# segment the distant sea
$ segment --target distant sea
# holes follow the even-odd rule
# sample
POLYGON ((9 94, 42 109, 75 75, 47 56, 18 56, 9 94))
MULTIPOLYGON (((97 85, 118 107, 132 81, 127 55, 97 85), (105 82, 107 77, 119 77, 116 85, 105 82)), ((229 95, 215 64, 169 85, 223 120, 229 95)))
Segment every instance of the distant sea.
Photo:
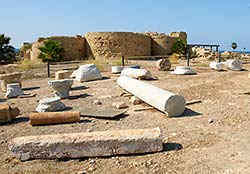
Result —
POLYGON ((239 51, 225 50, 219 50, 220 53, 222 53, 226 51, 235 52, 239 53, 250 54, 250 51, 239 51))
POLYGON ((20 49, 19 48, 15 48, 15 51, 16 53, 19 52, 20 49))

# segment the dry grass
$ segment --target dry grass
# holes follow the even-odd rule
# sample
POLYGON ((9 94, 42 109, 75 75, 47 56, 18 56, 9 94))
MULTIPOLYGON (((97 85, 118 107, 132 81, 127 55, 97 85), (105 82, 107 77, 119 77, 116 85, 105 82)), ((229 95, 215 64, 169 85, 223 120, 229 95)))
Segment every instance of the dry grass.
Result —
POLYGON ((31 60, 25 59, 21 61, 19 65, 20 67, 20 69, 28 71, 27 70, 33 69, 40 68, 47 66, 43 63, 38 61, 35 61, 31 60))

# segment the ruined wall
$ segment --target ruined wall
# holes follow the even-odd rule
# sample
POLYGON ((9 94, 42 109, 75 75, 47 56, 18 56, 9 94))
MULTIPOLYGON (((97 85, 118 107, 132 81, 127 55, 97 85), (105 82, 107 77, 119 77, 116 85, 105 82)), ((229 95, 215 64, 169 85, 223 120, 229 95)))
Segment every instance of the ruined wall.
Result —
POLYGON ((63 54, 63 60, 67 61, 68 60, 78 60, 83 58, 86 56, 85 53, 85 38, 81 36, 72 37, 60 36, 52 36, 54 37, 43 38, 39 38, 32 46, 31 60, 32 59, 38 59, 40 52, 38 48, 42 46, 44 41, 44 40, 49 39, 56 40, 60 42, 61 42, 62 46, 63 47, 65 51, 63 54))
POLYGON ((32 46, 32 50, 30 54, 31 59, 38 59, 40 52, 38 48, 43 45, 44 40, 49 39, 60 41, 65 51, 63 54, 63 60, 76 60, 81 59, 85 57, 101 58, 105 58, 110 59, 123 56, 134 56, 167 55, 171 53, 171 49, 178 39, 187 40, 187 34, 184 32, 173 32, 168 35, 164 33, 152 32, 141 34, 143 33, 123 32, 90 32, 86 33, 85 37, 79 36, 73 37, 59 36, 55 36, 47 38, 39 38, 32 46))
POLYGON ((164 33, 153 32, 149 32, 144 35, 151 37, 151 55, 166 55, 171 54, 171 49, 174 44, 175 44, 178 39, 181 39, 187 41, 187 34, 184 32, 173 32, 168 35, 164 33))
POLYGON ((101 58, 112 58, 124 56, 150 56, 151 54, 151 38, 143 34, 138 33, 126 32, 90 32, 85 35, 86 41, 86 56, 90 57, 101 58))

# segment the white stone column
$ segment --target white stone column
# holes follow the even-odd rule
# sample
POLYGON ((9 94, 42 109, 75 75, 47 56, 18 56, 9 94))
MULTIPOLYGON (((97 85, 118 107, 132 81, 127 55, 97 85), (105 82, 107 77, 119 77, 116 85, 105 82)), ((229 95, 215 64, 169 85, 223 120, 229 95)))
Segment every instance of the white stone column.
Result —
POLYGON ((117 83, 123 88, 127 91, 131 93, 145 102, 159 110, 163 112, 168 116, 179 116, 184 112, 185 108, 185 101, 184 97, 181 96, 167 91, 155 86, 146 83, 126 76, 120 76, 118 79, 117 83))

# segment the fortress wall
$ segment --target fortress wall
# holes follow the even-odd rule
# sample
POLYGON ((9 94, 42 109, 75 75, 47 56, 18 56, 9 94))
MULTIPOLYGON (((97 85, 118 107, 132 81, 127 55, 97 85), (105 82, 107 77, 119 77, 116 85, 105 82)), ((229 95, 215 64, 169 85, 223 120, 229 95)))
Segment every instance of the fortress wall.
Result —
POLYGON ((164 33, 153 32, 149 32, 144 35, 151 37, 151 55, 166 55, 171 54, 171 49, 174 44, 175 44, 178 39, 181 39, 187 41, 187 34, 184 32, 173 32, 168 35, 164 33))
POLYGON ((46 38, 39 38, 32 46, 32 50, 30 54, 31 59, 38 59, 40 52, 38 48, 43 45, 45 39, 50 39, 60 41, 65 51, 63 54, 63 60, 77 60, 82 59, 85 57, 90 57, 98 59, 102 58, 111 59, 118 57, 125 56, 143 56, 166 55, 171 54, 171 49, 178 39, 181 39, 187 41, 187 34, 184 32, 173 32, 168 35, 164 33, 152 32, 144 33, 122 32, 90 32, 85 34, 85 36, 68 37, 66 36, 54 36, 46 38))
POLYGON ((65 51, 63 54, 63 59, 64 61, 73 60, 78 60, 83 58, 86 56, 85 53, 85 38, 81 36, 72 37, 62 36, 51 36, 53 37, 43 38, 39 38, 32 46, 31 60, 32 59, 38 59, 40 52, 38 48, 42 46, 45 40, 48 39, 59 41, 62 45, 65 51))
POLYGON ((86 56, 90 57, 101 58, 106 58, 111 59, 116 57, 127 56, 150 56, 151 54, 151 38, 143 34, 138 33, 126 32, 90 32, 85 34, 86 42, 86 56))

